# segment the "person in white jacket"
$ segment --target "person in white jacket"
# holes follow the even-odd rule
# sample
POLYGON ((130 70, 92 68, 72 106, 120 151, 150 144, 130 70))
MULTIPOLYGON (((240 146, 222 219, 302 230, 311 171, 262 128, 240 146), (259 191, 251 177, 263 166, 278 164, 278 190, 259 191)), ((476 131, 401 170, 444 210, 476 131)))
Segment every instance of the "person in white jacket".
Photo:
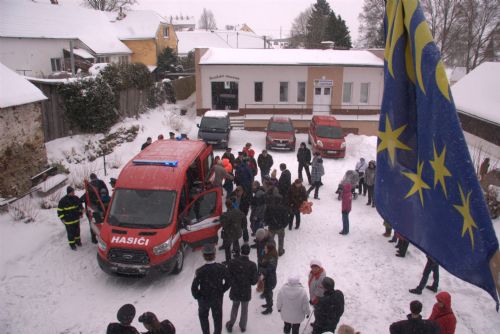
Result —
POLYGON ((284 333, 287 334, 291 333, 294 334, 299 334, 300 323, 304 320, 304 318, 310 316, 309 298, 305 289, 301 283, 298 276, 290 276, 287 282, 280 290, 277 297, 277 308, 281 315, 281 317, 284 322, 284 333))

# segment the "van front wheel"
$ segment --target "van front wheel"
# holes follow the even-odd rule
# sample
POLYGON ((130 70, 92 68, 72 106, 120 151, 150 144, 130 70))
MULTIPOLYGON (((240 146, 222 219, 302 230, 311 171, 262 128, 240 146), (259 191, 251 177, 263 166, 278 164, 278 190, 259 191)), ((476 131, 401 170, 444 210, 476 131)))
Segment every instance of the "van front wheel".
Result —
POLYGON ((183 247, 180 247, 177 252, 176 255, 176 260, 174 268, 172 271, 172 274, 178 274, 182 271, 184 258, 184 254, 182 248, 183 247))

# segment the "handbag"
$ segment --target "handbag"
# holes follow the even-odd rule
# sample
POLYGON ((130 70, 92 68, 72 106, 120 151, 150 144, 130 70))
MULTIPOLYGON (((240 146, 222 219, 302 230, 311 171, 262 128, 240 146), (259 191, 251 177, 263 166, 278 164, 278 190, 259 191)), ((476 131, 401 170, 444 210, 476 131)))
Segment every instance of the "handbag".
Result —
POLYGON ((310 214, 312 211, 312 207, 313 203, 312 202, 304 201, 301 205, 299 209, 299 211, 303 214, 310 214))
POLYGON ((264 290, 264 279, 260 278, 259 279, 256 286, 256 290, 258 293, 262 293, 264 290))

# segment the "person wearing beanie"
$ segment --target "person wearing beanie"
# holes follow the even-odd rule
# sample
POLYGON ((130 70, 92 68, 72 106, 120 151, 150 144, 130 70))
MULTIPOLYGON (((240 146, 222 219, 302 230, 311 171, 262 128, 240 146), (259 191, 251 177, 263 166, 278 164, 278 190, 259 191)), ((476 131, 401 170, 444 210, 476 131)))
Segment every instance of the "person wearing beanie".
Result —
POLYGON ((451 296, 447 291, 442 291, 436 295, 437 302, 434 304, 432 312, 428 319, 436 322, 440 329, 439 333, 444 334, 454 334, 456 327, 456 318, 453 311, 451 307, 451 296))
POLYGON ((125 304, 118 310, 117 315, 117 319, 120 323, 110 323, 107 328, 106 334, 139 334, 136 328, 131 325, 136 313, 135 307, 131 304, 125 304))
POLYGON ((281 317, 284 322, 284 328, 283 332, 286 334, 292 333, 293 334, 299 334, 300 324, 304 319, 304 317, 309 317, 311 311, 310 310, 308 297, 305 289, 301 283, 298 276, 291 276, 278 293, 276 305, 277 308, 280 313, 281 317))
POLYGON ((191 287, 192 296, 198 301, 198 314, 202 331, 203 334, 210 334, 210 327, 208 317, 211 309, 214 325, 214 334, 221 334, 222 330, 222 314, 224 293, 229 289, 231 285, 228 272, 224 265, 215 262, 215 246, 211 244, 206 244, 203 248, 202 253, 206 263, 197 269, 191 287))
POLYGON ((244 333, 247 327, 248 311, 248 305, 251 298, 251 286, 256 284, 258 280, 258 276, 257 265, 253 261, 249 260, 250 247, 245 243, 241 248, 241 255, 229 262, 228 267, 229 278, 231 283, 231 287, 229 296, 233 303, 231 311, 230 319, 225 325, 228 332, 232 332, 233 325, 235 324, 240 304, 241 304, 241 312, 239 324, 240 330, 244 333))
POLYGON ((323 297, 320 297, 314 311, 315 319, 313 327, 313 334, 319 334, 328 331, 335 332, 338 323, 344 311, 344 294, 339 290, 335 290, 335 283, 333 279, 329 277, 325 277, 322 281, 321 285, 324 289, 324 293, 323 297))
POLYGON ((66 229, 68 242, 71 249, 76 251, 77 247, 75 246, 82 246, 80 235, 80 219, 83 214, 83 207, 80 198, 75 195, 75 191, 73 187, 68 186, 66 190, 66 195, 59 200, 57 212, 58 217, 62 222, 66 229))
POLYGON ((389 329, 391 334, 421 333, 424 334, 437 334, 441 333, 437 324, 427 320, 423 320, 420 314, 422 310, 422 304, 419 300, 415 300, 410 303, 410 311, 411 313, 407 315, 407 320, 402 320, 391 324, 389 329))
POLYGON ((271 234, 267 229, 261 228, 256 231, 256 233, 255 237, 257 252, 257 262, 260 267, 261 260, 265 253, 265 248, 266 244, 273 241, 271 234))
POLYGON ((160 322, 155 314, 151 312, 144 312, 138 319, 139 322, 143 323, 144 327, 148 330, 145 334, 175 334, 176 332, 174 325, 168 320, 163 320, 165 321, 160 322))
POLYGON ((324 278, 326 277, 326 273, 322 266, 321 262, 315 259, 310 262, 310 271, 308 280, 309 292, 310 299, 309 300, 311 305, 316 305, 318 302, 320 297, 324 296, 324 291, 321 284, 324 278))

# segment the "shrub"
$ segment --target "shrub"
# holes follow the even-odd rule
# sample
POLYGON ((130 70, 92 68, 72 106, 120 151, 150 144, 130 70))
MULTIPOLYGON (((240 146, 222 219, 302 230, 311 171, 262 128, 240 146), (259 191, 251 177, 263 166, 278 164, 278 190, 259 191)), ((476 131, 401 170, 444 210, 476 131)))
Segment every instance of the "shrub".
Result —
POLYGON ((16 221, 22 221, 26 223, 34 222, 36 219, 40 211, 39 210, 36 203, 29 197, 26 197, 8 205, 9 215, 16 221))
POLYGON ((191 96, 195 91, 196 89, 196 85, 195 78, 193 77, 186 77, 173 81, 174 90, 176 99, 179 100, 184 100, 191 96))

